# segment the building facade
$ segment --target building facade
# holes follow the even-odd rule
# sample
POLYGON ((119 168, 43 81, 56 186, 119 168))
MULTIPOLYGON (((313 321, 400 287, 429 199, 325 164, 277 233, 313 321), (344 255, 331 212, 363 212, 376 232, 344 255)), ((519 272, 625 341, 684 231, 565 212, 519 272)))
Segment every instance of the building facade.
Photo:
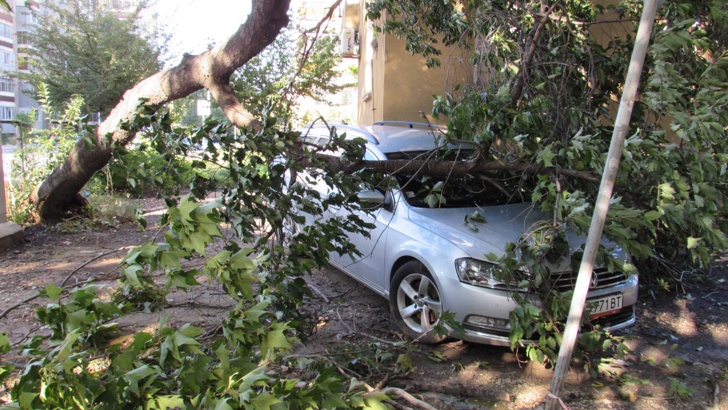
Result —
MULTIPOLYGON (((14 126, 8 122, 14 118, 17 109, 17 80, 13 77, 17 71, 17 44, 15 32, 15 14, 3 9, 0 12, 0 126, 2 129, 2 134, 9 134, 14 133, 14 126)), ((16 10, 15 2, 10 0, 9 4, 16 10)))
MULTIPOLYGON (((62 5, 72 3, 68 0, 8 0, 13 12, 0 8, 0 131, 4 137, 15 135, 17 129, 11 122, 20 113, 27 114, 36 108, 36 119, 35 128, 43 128, 47 125, 42 110, 37 110, 38 104, 31 96, 34 90, 31 85, 18 79, 20 74, 29 72, 32 66, 31 61, 33 57, 33 47, 30 40, 31 34, 37 24, 37 16, 48 13, 50 9, 44 5, 53 2, 62 5)), ((126 18, 137 9, 139 0, 90 0, 87 5, 94 7, 101 7, 112 10, 120 18, 126 18)))

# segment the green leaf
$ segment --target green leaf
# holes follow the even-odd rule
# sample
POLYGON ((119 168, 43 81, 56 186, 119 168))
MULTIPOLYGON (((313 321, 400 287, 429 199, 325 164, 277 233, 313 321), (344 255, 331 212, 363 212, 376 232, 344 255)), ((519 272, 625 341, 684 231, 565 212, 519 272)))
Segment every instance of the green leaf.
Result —
POLYGON ((661 212, 656 210, 652 210, 652 211, 647 212, 644 214, 644 218, 648 221, 654 221, 658 219, 662 216, 661 212))
POLYGON ((434 194, 430 194, 426 196, 424 200, 427 205, 431 208, 436 208, 439 204, 438 197, 434 194))
POLYGON ((33 404, 34 400, 40 395, 38 393, 32 392, 23 391, 20 395, 18 400, 20 405, 20 409, 29 409, 34 408, 33 404))
POLYGON ((412 358, 407 354, 400 354, 396 360, 396 364, 398 365, 401 372, 408 372, 413 366, 412 358))
POLYGON ((442 355, 442 353, 438 351, 432 351, 430 352, 429 352, 427 358, 435 362, 444 362, 448 361, 448 359, 442 355))
POLYGON ((232 407, 228 404, 229 398, 225 397, 221 398, 223 399, 220 399, 214 409, 215 410, 234 410, 233 407, 232 407))
POLYGON ((142 267, 138 265, 131 265, 123 269, 122 272, 127 280, 133 286, 138 287, 142 287, 142 284, 138 276, 138 272, 143 271, 142 267))
POLYGON ((185 409, 186 405, 183 397, 176 395, 164 395, 160 396, 157 396, 149 400, 147 404, 146 408, 152 410, 185 409))
POLYGON ((247 257, 253 250, 249 248, 244 248, 234 254, 230 259, 230 264, 231 268, 249 271, 254 269, 255 265, 251 259, 247 257))
POLYGON ((693 249, 697 247, 700 243, 702 239, 703 238, 688 237, 687 240, 687 249, 693 249))
POLYGON ((4 333, 0 332, 0 354, 6 353, 11 350, 11 348, 8 337, 4 333))
POLYGON ((124 374, 123 378, 129 382, 129 389, 135 394, 139 395, 139 387, 138 385, 140 381, 150 376, 155 376, 155 378, 160 374, 159 370, 151 367, 147 365, 142 366, 137 368, 124 374))
POLYGON ((254 409, 261 409, 270 410, 273 405, 280 403, 283 403, 279 399, 267 392, 263 392, 250 400, 250 402, 254 409))
POLYGON ((162 266, 167 268, 174 269, 180 269, 181 265, 180 264, 180 257, 185 256, 183 251, 163 251, 160 255, 160 262, 162 266))
POLYGON ((552 152, 551 148, 551 144, 539 152, 539 153, 537 157, 544 165, 546 167, 553 167, 553 163, 552 160, 556 157, 556 153, 552 152))
POLYGON ((205 233, 195 233, 189 236, 192 248, 199 254, 204 256, 205 254, 207 243, 209 242, 210 236, 205 233))
POLYGON ((242 382, 238 389, 241 399, 245 401, 249 401, 250 397, 253 392, 252 387, 259 384, 264 381, 268 379, 268 377, 265 373, 265 367, 259 367, 247 373, 242 379, 242 382))
POLYGON ((69 357, 72 352, 74 343, 79 339, 80 334, 78 330, 74 330, 67 334, 64 340, 60 346, 55 349, 57 353, 53 359, 56 362, 65 362, 69 357))
POLYGON ((283 349, 287 350, 293 347, 283 332, 289 328, 285 325, 280 323, 273 323, 268 333, 264 338, 261 344, 261 355, 266 356, 275 349, 283 349))
POLYGON ((56 287, 54 283, 49 283, 44 289, 45 293, 50 300, 54 301, 58 301, 59 299, 60 294, 63 292, 63 288, 56 287))

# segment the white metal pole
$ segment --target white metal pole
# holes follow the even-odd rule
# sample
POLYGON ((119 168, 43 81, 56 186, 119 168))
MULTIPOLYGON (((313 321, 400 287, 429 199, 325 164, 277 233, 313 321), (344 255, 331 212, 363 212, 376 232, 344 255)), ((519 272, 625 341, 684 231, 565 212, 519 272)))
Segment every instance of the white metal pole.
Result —
POLYGON ((600 244, 618 169, 624 142, 629 128, 629 123, 650 38, 659 0, 645 0, 641 18, 618 112, 601 183, 576 284, 563 338, 553 376, 550 391, 546 400, 546 410, 554 410, 559 405, 565 407, 559 395, 568 371, 580 325, 599 244, 600 244))

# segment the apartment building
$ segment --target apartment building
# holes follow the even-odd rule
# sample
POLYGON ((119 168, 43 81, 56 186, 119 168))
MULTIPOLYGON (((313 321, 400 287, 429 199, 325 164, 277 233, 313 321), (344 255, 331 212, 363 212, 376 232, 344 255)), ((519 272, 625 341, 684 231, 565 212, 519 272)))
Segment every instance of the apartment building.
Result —
MULTIPOLYGON (((27 72, 30 68, 30 61, 33 57, 30 35, 37 23, 37 15, 50 12, 46 5, 50 3, 63 4, 70 4, 69 0, 8 0, 13 12, 0 8, 0 132, 5 136, 13 135, 17 132, 15 126, 11 122, 18 113, 28 113, 39 104, 30 96, 33 90, 31 85, 17 79, 19 73, 27 72)), ((114 10, 117 16, 122 19, 128 17, 137 7, 139 0, 89 0, 90 5, 114 10)), ((42 128, 46 126, 42 111, 38 111, 35 128, 42 128)))
MULTIPOLYGON (((14 133, 14 126, 8 122, 13 119, 17 110, 17 80, 13 77, 17 70, 17 40, 15 34, 16 30, 15 26, 16 22, 15 14, 2 9, 0 12, 0 126, 2 130, 2 134, 10 134, 14 133)), ((15 1, 11 0, 9 2, 13 9, 16 9, 15 1)))

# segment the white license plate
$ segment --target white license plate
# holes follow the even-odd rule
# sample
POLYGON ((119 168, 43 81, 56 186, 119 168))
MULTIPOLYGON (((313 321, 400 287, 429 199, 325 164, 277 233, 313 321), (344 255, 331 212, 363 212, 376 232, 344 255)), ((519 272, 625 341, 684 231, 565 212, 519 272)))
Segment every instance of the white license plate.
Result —
POLYGON ((609 315, 621 309, 623 305, 623 295, 621 294, 614 294, 599 298, 588 300, 588 308, 592 319, 609 315))

